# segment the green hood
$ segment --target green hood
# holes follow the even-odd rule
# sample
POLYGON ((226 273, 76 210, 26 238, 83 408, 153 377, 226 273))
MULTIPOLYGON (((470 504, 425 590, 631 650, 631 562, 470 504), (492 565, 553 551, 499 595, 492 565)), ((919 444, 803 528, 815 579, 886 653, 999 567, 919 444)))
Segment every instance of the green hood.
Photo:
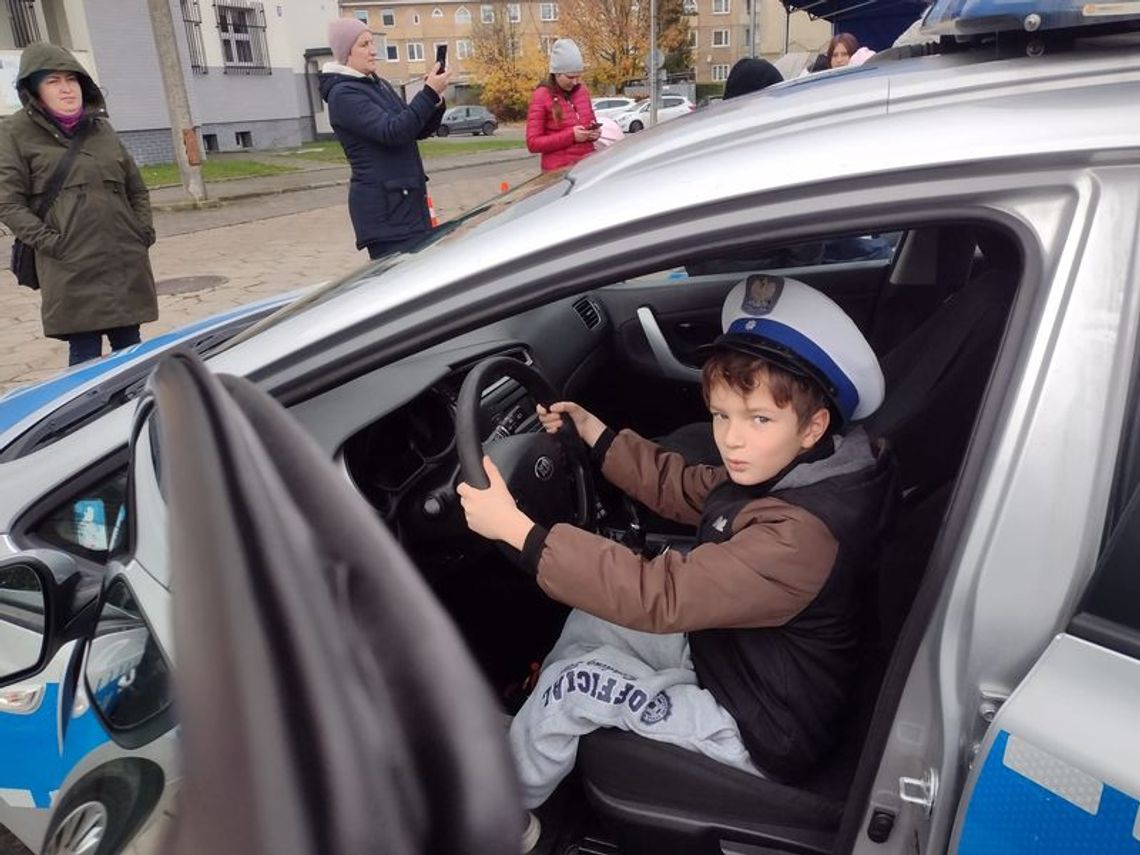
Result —
POLYGON ((85 107, 90 111, 105 112, 105 101, 101 91, 91 78, 86 70, 69 51, 61 47, 47 43, 35 43, 28 46, 22 51, 17 84, 17 91, 22 103, 26 105, 32 100, 34 94, 28 90, 26 83, 29 76, 40 71, 68 71, 76 74, 80 82, 85 107))

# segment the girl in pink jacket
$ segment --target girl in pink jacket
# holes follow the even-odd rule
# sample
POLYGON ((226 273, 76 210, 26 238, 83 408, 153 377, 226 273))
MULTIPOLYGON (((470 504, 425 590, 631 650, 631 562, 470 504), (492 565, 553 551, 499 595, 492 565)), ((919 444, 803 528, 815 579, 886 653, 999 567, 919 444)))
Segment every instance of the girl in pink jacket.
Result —
POLYGON ((594 141, 598 139, 600 131, 595 118, 588 89, 580 80, 584 64, 581 52, 571 39, 558 39, 551 48, 550 55, 549 77, 535 89, 529 104, 526 131, 526 140, 529 151, 541 154, 541 167, 543 171, 555 170, 571 165, 594 151, 594 141))

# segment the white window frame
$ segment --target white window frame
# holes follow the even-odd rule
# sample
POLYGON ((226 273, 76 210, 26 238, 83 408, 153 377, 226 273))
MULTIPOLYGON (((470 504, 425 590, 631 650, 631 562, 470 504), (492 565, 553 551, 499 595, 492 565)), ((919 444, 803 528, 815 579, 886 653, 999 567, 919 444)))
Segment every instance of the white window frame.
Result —
POLYGON ((683 0, 683 14, 690 15, 699 14, 698 0, 683 0))
POLYGON ((468 25, 472 24, 472 16, 470 11, 464 6, 460 6, 455 12, 454 18, 456 23, 462 25, 468 25))
POLYGON ((413 13, 412 18, 412 26, 419 26, 421 22, 421 18, 419 13, 413 13))
POLYGON ((486 24, 494 23, 495 19, 494 6, 488 4, 480 5, 480 19, 481 23, 486 24))
POLYGON ((711 46, 714 48, 724 48, 731 47, 731 30, 727 29, 717 29, 712 31, 712 37, 711 46))
POLYGON ((406 44, 407 50, 407 58, 409 62, 424 62, 424 47, 423 42, 409 42, 406 44))
POLYGON ((695 27, 690 27, 688 35, 688 46, 695 49, 699 47, 699 30, 695 27))
POLYGON ((508 21, 511 23, 521 23, 522 18, 521 13, 521 3, 507 3, 508 21))
POLYGON ((731 67, 727 64, 715 64, 711 66, 711 78, 713 82, 723 82, 727 80, 729 73, 731 67))
POLYGON ((390 44, 386 43, 384 54, 387 62, 400 62, 399 53, 399 44, 390 44))
POLYGON ((540 12, 540 20, 546 22, 554 22, 559 20, 559 11, 557 2, 543 2, 539 4, 540 12))
POLYGON ((460 60, 465 60, 471 58, 474 54, 472 41, 469 39, 456 39, 456 58, 460 60))
POLYGON ((713 0, 712 14, 717 15, 725 15, 730 14, 731 8, 731 0, 713 0))
POLYGON ((381 9, 381 24, 385 27, 395 27, 395 9, 381 9))
POLYGON ((434 19, 440 19, 444 17, 444 14, 441 8, 437 7, 434 7, 431 13, 431 17, 434 19))
POLYGON ((549 56, 553 44, 556 39, 556 36, 545 35, 541 35, 539 44, 540 50, 545 56, 549 56))
POLYGON ((356 19, 363 23, 367 26, 369 23, 367 10, 359 10, 355 10, 353 14, 356 19))

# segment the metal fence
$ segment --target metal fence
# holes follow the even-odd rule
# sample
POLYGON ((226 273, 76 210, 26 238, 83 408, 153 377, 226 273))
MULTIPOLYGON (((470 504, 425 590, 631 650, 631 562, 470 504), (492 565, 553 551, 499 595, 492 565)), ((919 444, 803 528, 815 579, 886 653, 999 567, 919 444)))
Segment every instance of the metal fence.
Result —
POLYGON ((15 47, 21 48, 41 40, 35 9, 35 0, 7 0, 7 4, 15 47))
POLYGON ((186 34, 191 67, 193 74, 206 74, 208 70, 206 60, 204 43, 201 31, 201 12, 198 0, 180 0, 181 11, 186 34))
POLYGON ((266 22, 263 4, 249 0, 227 0, 223 3, 213 3, 222 47, 224 73, 253 74, 271 74, 271 69, 266 34, 266 22))

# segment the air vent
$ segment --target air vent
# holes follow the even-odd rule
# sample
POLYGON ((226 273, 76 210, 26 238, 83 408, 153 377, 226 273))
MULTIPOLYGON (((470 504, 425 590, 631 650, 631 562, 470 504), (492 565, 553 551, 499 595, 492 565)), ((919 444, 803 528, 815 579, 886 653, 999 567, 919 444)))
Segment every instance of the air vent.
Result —
POLYGON ((596 328, 601 322, 601 314, 596 304, 586 296, 573 303, 573 307, 589 330, 596 328))

